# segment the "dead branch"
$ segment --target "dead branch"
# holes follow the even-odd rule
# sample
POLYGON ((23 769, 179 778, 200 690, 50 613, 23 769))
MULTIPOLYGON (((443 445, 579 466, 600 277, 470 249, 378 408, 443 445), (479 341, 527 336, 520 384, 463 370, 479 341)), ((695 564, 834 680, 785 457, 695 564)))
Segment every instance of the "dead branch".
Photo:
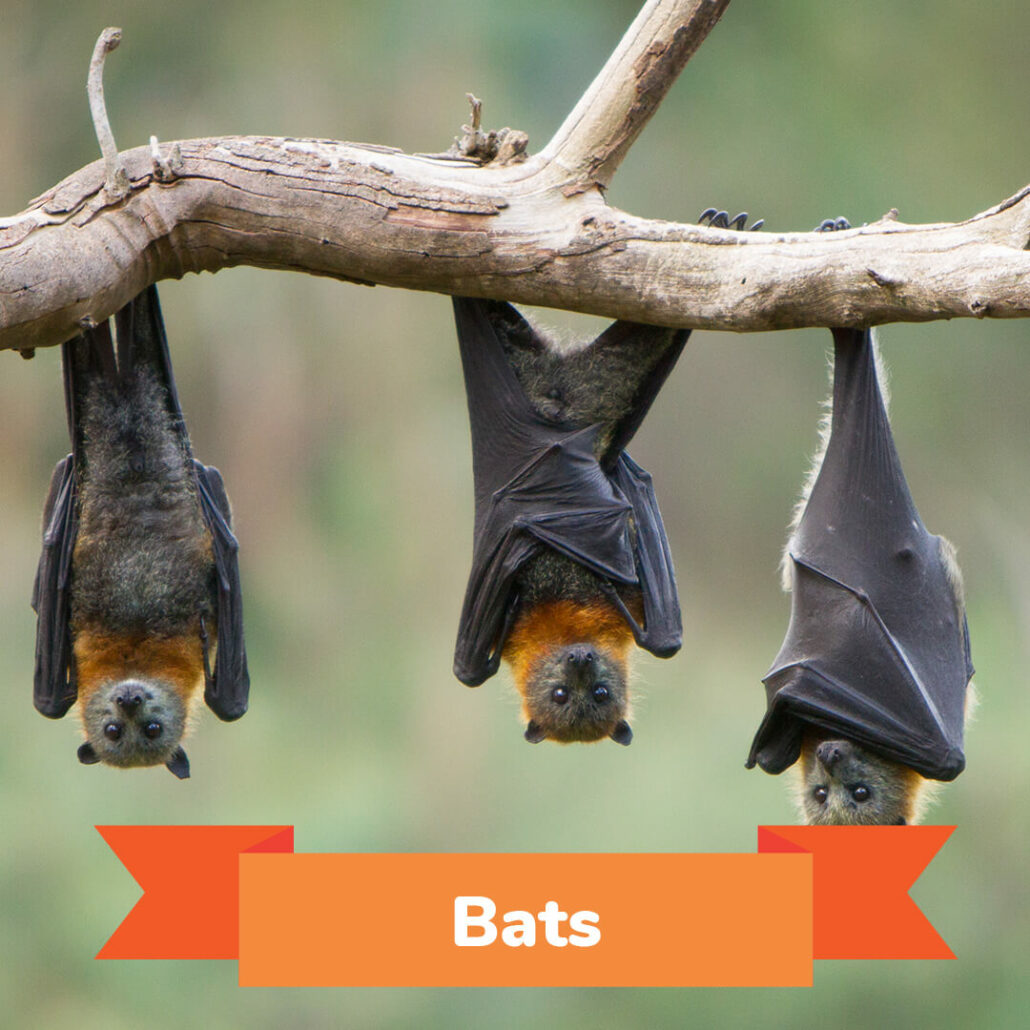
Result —
POLYGON ((87 91, 91 115, 105 167, 105 189, 113 200, 121 199, 129 190, 128 180, 123 168, 118 163, 117 150, 107 113, 103 90, 103 68, 107 54, 117 48, 121 41, 121 28, 109 27, 102 32, 96 43, 90 64, 87 82, 87 91))
POLYGON ((86 318, 104 319, 150 282, 244 264, 307 272, 361 283, 497 298, 668 325, 740 331, 965 317, 1022 317, 1030 313, 1030 187, 986 212, 955 224, 906 225, 889 216, 869 226, 837 233, 757 233, 641 219, 606 205, 601 192, 675 77, 719 17, 728 0, 649 0, 606 66, 544 151, 519 162, 407 154, 389 148, 333 141, 254 137, 191 140, 171 145, 163 158, 155 142, 120 154, 129 192, 112 196, 102 161, 79 170, 14 217, 0 220, 0 347, 29 348, 60 343, 86 318))

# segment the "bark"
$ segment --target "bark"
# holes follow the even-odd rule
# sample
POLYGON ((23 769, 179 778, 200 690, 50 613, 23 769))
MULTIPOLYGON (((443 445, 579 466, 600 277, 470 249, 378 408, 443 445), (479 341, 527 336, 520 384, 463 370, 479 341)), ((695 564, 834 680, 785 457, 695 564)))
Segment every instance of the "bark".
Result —
POLYGON ((889 216, 867 227, 836 233, 755 233, 643 219, 606 205, 602 189, 690 56, 716 22, 729 0, 650 0, 591 87, 542 153, 525 159, 513 152, 488 164, 452 156, 409 155, 389 148, 333 141, 253 137, 192 140, 137 148, 117 155, 129 186, 112 188, 101 160, 75 173, 12 218, 0 220, 0 347, 30 348, 61 343, 86 320, 101 321, 151 282, 243 264, 304 272, 357 282, 502 299, 674 326, 742 331, 963 317, 1020 317, 1030 313, 1030 186, 990 210, 956 224, 906 225, 889 216))

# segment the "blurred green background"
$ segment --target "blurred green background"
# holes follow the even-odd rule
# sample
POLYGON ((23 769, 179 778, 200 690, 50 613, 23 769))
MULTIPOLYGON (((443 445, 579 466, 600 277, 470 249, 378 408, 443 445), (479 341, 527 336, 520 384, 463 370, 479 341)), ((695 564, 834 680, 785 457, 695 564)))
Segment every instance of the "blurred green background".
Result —
MULTIPOLYGON (((959 828, 913 892, 959 957, 956 963, 818 963, 812 990, 240 990, 234 963, 95 962, 92 958, 139 892, 92 826, 101 823, 293 823, 298 851, 753 851, 756 824, 794 821, 784 783, 742 765, 765 704, 760 680, 780 645, 790 608, 776 575, 785 526, 812 447, 827 380, 825 331, 743 336, 697 333, 631 450, 655 477, 678 569, 685 621, 683 652, 668 663, 642 656, 632 748, 527 746, 504 673, 472 692, 451 677, 451 652, 471 549, 472 502, 465 406, 448 301, 437 295, 357 287, 299 275, 241 269, 161 284, 182 399, 199 457, 221 467, 234 502, 242 556, 253 689, 251 713, 229 727, 205 713, 189 746, 194 778, 181 784, 162 769, 126 773, 77 765, 75 721, 47 722, 31 709, 34 618, 28 606, 48 474, 67 447, 56 349, 28 361, 0 353, 0 477, 5 538, 0 553, 0 679, 7 713, 0 727, 0 989, 6 1026, 115 1030, 207 1026, 701 1026, 1025 1026, 1030 909, 1027 887, 1030 761, 1027 688, 1030 552, 1026 322, 964 321, 887 329, 897 444, 924 521, 960 548, 982 707, 967 740, 968 767, 930 818, 959 828)), ((540 150, 637 12, 636 2, 444 0, 126 3, 6 0, 0 18, 0 214, 9 215, 96 155, 83 86, 93 42, 104 25, 122 25, 125 42, 108 63, 105 85, 115 136, 124 149, 147 140, 253 133, 363 140, 429 152, 445 148, 467 115, 466 90, 485 98, 485 124, 522 127, 540 150)), ((764 217, 771 229, 808 229, 830 214, 868 222, 895 206, 907 222, 960 220, 1003 200, 1030 180, 1026 108, 1030 7, 956 0, 736 2, 678 82, 614 179, 609 201, 639 215, 690 221, 710 203, 764 217)), ((551 322, 595 333, 597 320, 545 312, 551 322)))

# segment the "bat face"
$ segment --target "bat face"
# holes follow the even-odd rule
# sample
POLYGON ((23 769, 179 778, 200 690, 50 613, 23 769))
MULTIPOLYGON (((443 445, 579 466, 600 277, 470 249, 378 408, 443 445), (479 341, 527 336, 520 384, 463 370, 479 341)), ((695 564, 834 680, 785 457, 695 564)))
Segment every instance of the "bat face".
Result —
POLYGON ((583 605, 563 600, 536 605, 518 619, 504 653, 511 665, 517 688, 523 698, 523 714, 527 721, 526 739, 534 743, 548 738, 562 743, 598 741, 607 737, 627 746, 633 737, 627 719, 629 704, 629 681, 628 658, 633 636, 615 610, 597 603, 583 605))
POLYGON ((131 767, 169 764, 181 749, 180 744, 186 727, 187 709, 183 700, 172 686, 156 680, 126 679, 107 683, 90 693, 82 707, 82 719, 88 741, 80 751, 80 759, 87 764, 98 761, 118 767, 131 767))
POLYGON ((912 769, 881 757, 846 739, 824 739, 818 734, 808 733, 803 744, 800 765, 801 780, 799 806, 806 822, 811 825, 902 825, 913 821, 917 798, 925 781, 912 769))
POLYGON ((547 738, 562 742, 595 741, 618 733, 619 742, 629 744, 631 732, 624 718, 627 708, 627 687, 625 666, 611 653, 595 649, 589 641, 555 649, 541 658, 522 680, 524 707, 529 719, 526 732, 527 739, 534 742, 547 738))

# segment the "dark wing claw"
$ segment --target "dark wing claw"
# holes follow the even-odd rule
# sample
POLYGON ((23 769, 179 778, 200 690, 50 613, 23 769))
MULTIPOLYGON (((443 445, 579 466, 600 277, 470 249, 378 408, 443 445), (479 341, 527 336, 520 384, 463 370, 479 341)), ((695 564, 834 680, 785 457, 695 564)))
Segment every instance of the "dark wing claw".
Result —
POLYGON ((852 228, 848 220, 841 215, 835 219, 831 218, 823 220, 813 231, 818 232, 827 232, 845 230, 852 228))
MULTIPOLYGON (((726 228, 731 228, 737 231, 744 231, 748 216, 748 212, 740 212, 734 218, 730 219, 727 211, 721 211, 715 208, 708 208, 699 215, 697 224, 704 225, 706 220, 711 227, 726 228)), ((764 225, 764 219, 757 219, 747 231, 756 231, 764 225)))

